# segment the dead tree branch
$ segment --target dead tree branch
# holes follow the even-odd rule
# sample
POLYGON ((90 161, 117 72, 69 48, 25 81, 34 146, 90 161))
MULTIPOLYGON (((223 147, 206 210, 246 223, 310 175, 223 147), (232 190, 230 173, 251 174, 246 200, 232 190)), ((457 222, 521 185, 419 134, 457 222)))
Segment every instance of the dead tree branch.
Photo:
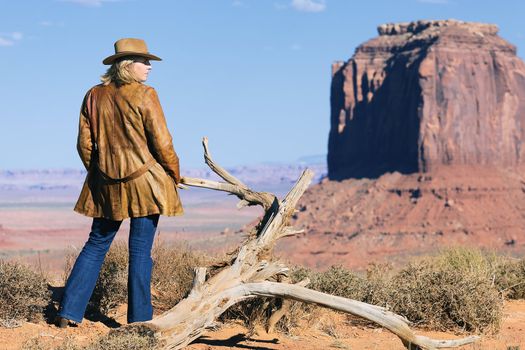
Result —
MULTIPOLYGON (((480 337, 473 336, 455 340, 437 340, 417 335, 410 329, 408 320, 380 307, 311 290, 303 286, 308 282, 296 284, 279 283, 268 281, 286 273, 288 269, 285 265, 270 260, 272 248, 278 239, 301 232, 288 224, 298 201, 311 182, 313 174, 310 170, 305 170, 290 191, 281 201, 271 193, 254 191, 214 162, 209 152, 206 137, 203 141, 205 162, 224 182, 184 177, 180 180, 183 184, 228 192, 234 194, 241 200, 239 205, 261 205, 266 213, 249 238, 239 249, 237 255, 231 265, 225 267, 211 278, 205 281, 206 269, 202 268, 195 269, 195 277, 192 289, 188 296, 171 309, 151 321, 130 325, 150 328, 161 341, 165 349, 181 349, 202 335, 205 330, 213 326, 217 318, 231 306, 246 299, 258 297, 274 297, 314 304, 362 317, 388 329, 399 337, 408 348, 434 349, 449 347, 456 347, 476 341, 480 337)), ((269 323, 270 328, 286 311, 286 304, 282 310, 269 323)))

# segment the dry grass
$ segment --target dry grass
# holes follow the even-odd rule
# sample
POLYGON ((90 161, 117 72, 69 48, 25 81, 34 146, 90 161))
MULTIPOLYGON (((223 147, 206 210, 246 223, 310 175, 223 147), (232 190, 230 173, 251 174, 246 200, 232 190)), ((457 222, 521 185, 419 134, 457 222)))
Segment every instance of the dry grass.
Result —
POLYGON ((153 302, 155 308, 161 310, 168 310, 174 306, 187 295, 191 288, 193 279, 193 271, 195 267, 208 266, 212 263, 212 258, 208 257, 203 254, 190 249, 187 245, 181 244, 169 245, 161 241, 156 241, 152 253, 154 264, 152 276, 153 302))
POLYGON ((7 327, 15 327, 22 321, 37 321, 42 320, 44 310, 51 300, 51 295, 46 281, 44 277, 27 266, 20 263, 12 262, 6 262, 0 259, 0 326, 7 327))
POLYGON ((21 350, 48 350, 49 348, 40 338, 36 337, 35 338, 27 339, 29 340, 25 341, 21 348, 21 350))
MULTIPOLYGON (((360 300, 364 299, 366 292, 366 281, 361 277, 352 272, 351 271, 340 266, 333 266, 324 272, 320 273, 318 272, 309 274, 310 281, 309 288, 329 294, 341 296, 347 298, 360 300)), ((293 274, 291 279, 295 283, 297 280, 297 275, 293 274)))
POLYGON ((127 289, 128 267, 128 252, 127 243, 120 241, 115 241, 112 245, 105 259, 96 285, 90 301, 90 310, 97 311, 106 314, 112 309, 121 304, 127 302, 127 289))
MULTIPOLYGON (((114 332, 111 332, 107 335, 98 339, 97 341, 84 348, 84 350, 120 350, 124 349, 129 350, 153 350, 157 345, 157 341, 152 330, 142 327, 134 327, 132 328, 119 330, 114 332)), ((71 350, 66 348, 65 348, 59 350, 71 350)))
MULTIPOLYGON (((211 263, 212 259, 207 257, 202 253, 195 252, 186 245, 182 244, 168 244, 156 239, 152 251, 153 266, 152 277, 152 300, 154 307, 158 310, 167 310, 177 304, 190 290, 193 278, 193 268, 199 266, 206 266, 211 263)), ((128 255, 128 248, 126 243, 122 241, 114 241, 103 263, 99 277, 89 304, 88 312, 98 312, 106 314, 112 309, 121 304, 126 303, 127 299, 128 255)), ((68 277, 77 254, 68 254, 64 276, 68 277)))
MULTIPOLYGON (((502 313, 503 298, 524 298, 525 291, 525 260, 515 260, 474 249, 455 249, 445 251, 434 257, 429 257, 412 262, 397 272, 387 265, 371 265, 366 274, 360 275, 336 265, 321 273, 303 268, 294 268, 290 275, 291 282, 295 283, 307 277, 311 280, 309 288, 323 292, 386 307, 425 328, 440 330, 492 333, 498 330, 502 313)), ((211 259, 182 245, 171 246, 157 240, 152 253, 154 264, 152 283, 154 305, 157 310, 170 309, 187 294, 191 287, 194 267, 211 265, 211 259)), ((33 319, 40 316, 50 297, 44 278, 25 266, 0 262, 0 318, 5 320, 16 319, 33 319)), ((119 304, 126 302, 127 266, 127 246, 123 243, 115 242, 107 256, 92 300, 92 307, 104 312, 119 304)), ((252 329, 261 324, 265 324, 268 316, 280 306, 280 301, 273 299, 252 299, 234 306, 223 316, 224 320, 241 320, 252 329)), ((293 334, 296 328, 315 325, 319 318, 319 308, 292 301, 287 315, 278 323, 278 329, 293 334)), ((88 349, 134 348, 132 344, 141 344, 139 348, 149 348, 151 337, 138 334, 113 333, 88 349)), ((62 349, 75 349, 73 343, 62 349)))
MULTIPOLYGON (((127 245, 121 241, 115 241, 108 252, 102 266, 98 280, 88 305, 87 313, 107 313, 115 307, 127 301, 127 276, 128 260, 127 245)), ((64 286, 73 267, 74 263, 81 250, 67 252, 63 277, 64 286)))
MULTIPOLYGON (((451 249, 443 252, 437 256, 414 261, 396 273, 389 265, 370 265, 366 275, 359 275, 339 266, 334 266, 323 272, 316 272, 303 268, 294 268, 291 274, 291 282, 295 283, 307 277, 311 280, 309 288, 323 292, 386 307, 406 317, 417 325, 431 329, 490 333, 498 329, 501 318, 503 297, 522 298, 525 294, 525 264, 523 260, 515 261, 475 249, 451 249)), ((171 246, 156 240, 152 254, 154 261, 152 283, 154 307, 158 310, 166 310, 174 306, 187 294, 191 287, 194 267, 211 265, 211 259, 194 252, 184 245, 171 246)), ((105 261, 91 301, 92 307, 106 314, 113 307, 126 302, 127 266, 127 246, 117 241, 111 248, 105 261)), ((257 325, 264 324, 271 313, 280 307, 280 301, 272 299, 252 299, 236 305, 223 315, 222 320, 241 320, 253 331, 257 325)), ((292 302, 288 315, 279 322, 278 328, 288 333, 315 312, 316 307, 292 302)))
POLYGON ((390 300, 392 310, 406 317, 413 322, 431 329, 477 332, 486 332, 490 333, 498 330, 502 314, 503 299, 492 283, 483 272, 475 269, 469 271, 465 270, 466 266, 457 266, 445 264, 430 260, 411 264, 398 273, 393 279, 390 300))
MULTIPOLYGON (((309 288, 323 292, 382 306, 402 315, 418 325, 429 329, 492 333, 498 330, 502 314, 503 297, 522 298, 525 288, 521 282, 525 280, 525 261, 511 261, 493 254, 474 249, 451 249, 443 252, 437 256, 415 261, 395 273, 389 265, 371 265, 364 277, 339 266, 334 266, 323 272, 317 272, 302 268, 295 268, 290 275, 294 283, 308 277, 311 281, 309 288)), ((293 302, 290 312, 279 323, 279 328, 287 333, 299 326, 313 314, 316 307, 293 302)))
POLYGON ((73 337, 66 337, 58 347, 51 341, 43 339, 41 336, 27 340, 22 346, 21 350, 124 350, 152 350, 156 348, 158 342, 152 331, 143 327, 134 327, 132 330, 128 329, 124 329, 112 332, 99 338, 90 344, 85 346, 81 346, 77 345, 73 337))
POLYGON ((499 267, 496 275, 495 282, 498 288, 504 295, 507 299, 525 299, 525 259, 518 260, 514 259, 512 260, 505 260, 499 267))

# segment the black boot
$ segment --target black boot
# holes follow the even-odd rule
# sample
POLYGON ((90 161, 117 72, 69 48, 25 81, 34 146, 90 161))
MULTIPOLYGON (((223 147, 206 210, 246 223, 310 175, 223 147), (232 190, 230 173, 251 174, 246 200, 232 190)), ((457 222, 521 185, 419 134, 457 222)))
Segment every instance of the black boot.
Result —
POLYGON ((59 316, 58 315, 55 319, 55 325, 60 328, 67 328, 68 325, 75 326, 77 325, 73 322, 63 317, 59 316))

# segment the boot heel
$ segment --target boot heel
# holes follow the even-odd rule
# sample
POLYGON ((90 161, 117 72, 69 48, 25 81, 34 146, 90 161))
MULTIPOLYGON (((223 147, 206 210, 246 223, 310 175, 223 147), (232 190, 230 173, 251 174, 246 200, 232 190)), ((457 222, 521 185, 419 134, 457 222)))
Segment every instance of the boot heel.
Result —
POLYGON ((69 326, 67 325, 76 326, 76 323, 65 318, 60 316, 57 316, 55 320, 55 325, 59 328, 66 328, 69 326))

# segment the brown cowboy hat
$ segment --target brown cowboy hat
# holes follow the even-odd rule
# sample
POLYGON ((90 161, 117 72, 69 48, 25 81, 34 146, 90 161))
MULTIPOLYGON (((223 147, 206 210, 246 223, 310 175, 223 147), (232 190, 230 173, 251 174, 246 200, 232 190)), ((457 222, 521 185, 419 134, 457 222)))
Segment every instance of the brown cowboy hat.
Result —
POLYGON ((146 44, 144 40, 133 38, 124 38, 115 42, 114 46, 115 50, 115 54, 108 57, 103 60, 103 65, 109 65, 119 58, 127 56, 140 56, 145 57, 151 60, 156 60, 161 61, 161 58, 151 54, 148 52, 146 44))

